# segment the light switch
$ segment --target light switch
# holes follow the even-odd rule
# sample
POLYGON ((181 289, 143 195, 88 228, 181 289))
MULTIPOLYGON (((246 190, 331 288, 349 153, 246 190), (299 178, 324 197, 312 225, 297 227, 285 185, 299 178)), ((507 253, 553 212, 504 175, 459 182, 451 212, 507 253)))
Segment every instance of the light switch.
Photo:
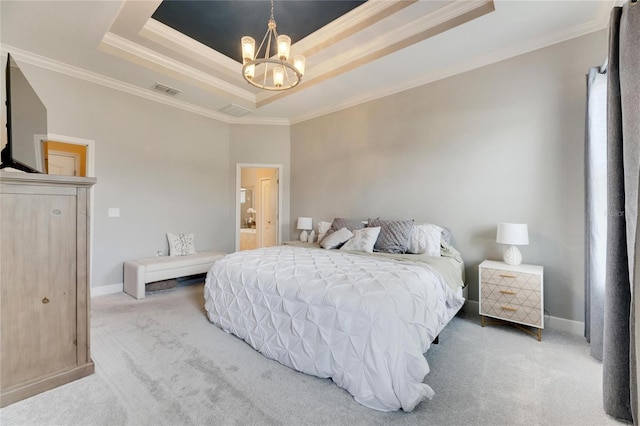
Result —
POLYGON ((120 212, 119 208, 109 208, 108 211, 108 217, 118 217, 120 216, 120 212))

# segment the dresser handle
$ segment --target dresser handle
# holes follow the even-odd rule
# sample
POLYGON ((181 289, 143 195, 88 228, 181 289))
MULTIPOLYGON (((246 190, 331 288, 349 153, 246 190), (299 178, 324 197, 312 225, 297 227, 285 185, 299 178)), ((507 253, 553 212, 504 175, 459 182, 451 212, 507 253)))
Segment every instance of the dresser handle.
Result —
POLYGON ((42 300, 43 305, 44 304, 48 304, 49 303, 49 299, 46 297, 45 296, 42 300))
POLYGON ((503 294, 511 295, 515 295, 516 293, 515 291, 505 290, 501 290, 499 291, 503 294))
POLYGON ((502 309, 506 311, 511 311, 513 312, 518 311, 516 310, 518 309, 507 306, 501 306, 502 309))
POLYGON ((516 278, 516 276, 515 275, 507 274, 500 274, 500 277, 507 278, 516 278))

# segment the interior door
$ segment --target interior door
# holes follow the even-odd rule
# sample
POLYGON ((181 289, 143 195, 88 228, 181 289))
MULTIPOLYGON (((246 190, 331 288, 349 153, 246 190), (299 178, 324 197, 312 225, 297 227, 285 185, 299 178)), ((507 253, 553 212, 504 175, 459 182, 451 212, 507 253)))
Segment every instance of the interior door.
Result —
POLYGON ((260 179, 261 197, 261 206, 260 210, 261 214, 261 247, 268 247, 275 246, 277 243, 276 231, 277 219, 277 208, 278 204, 277 195, 277 177, 266 178, 260 179))

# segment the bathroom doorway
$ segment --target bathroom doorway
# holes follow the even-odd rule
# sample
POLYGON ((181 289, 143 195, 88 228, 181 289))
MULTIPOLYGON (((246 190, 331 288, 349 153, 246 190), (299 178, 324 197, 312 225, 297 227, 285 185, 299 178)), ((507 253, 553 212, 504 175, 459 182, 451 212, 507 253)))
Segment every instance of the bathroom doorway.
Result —
POLYGON ((282 171, 282 165, 244 164, 237 164, 236 183, 236 250, 249 250, 257 248, 274 246, 281 242, 280 227, 280 215, 282 198, 280 182, 279 182, 282 171))

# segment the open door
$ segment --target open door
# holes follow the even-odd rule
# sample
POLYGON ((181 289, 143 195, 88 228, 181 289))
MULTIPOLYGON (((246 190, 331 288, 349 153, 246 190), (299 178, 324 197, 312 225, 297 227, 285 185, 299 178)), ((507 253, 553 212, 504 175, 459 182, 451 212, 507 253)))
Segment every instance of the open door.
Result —
POLYGON ((236 221, 237 225, 236 236, 236 250, 248 250, 257 248, 274 246, 280 244, 280 220, 279 216, 281 207, 281 190, 279 181, 282 169, 282 165, 237 164, 237 181, 236 185, 237 193, 236 221))

